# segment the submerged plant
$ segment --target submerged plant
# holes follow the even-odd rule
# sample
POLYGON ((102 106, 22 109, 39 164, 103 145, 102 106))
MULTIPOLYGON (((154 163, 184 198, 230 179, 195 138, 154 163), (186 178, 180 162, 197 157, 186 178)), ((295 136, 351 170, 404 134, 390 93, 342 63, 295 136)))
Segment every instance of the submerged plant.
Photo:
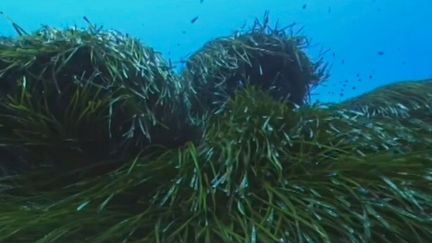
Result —
POLYGON ((245 87, 250 84, 255 85, 270 91, 275 98, 284 98, 299 105, 303 104, 308 95, 310 90, 327 77, 326 66, 322 58, 313 63, 302 50, 310 44, 306 37, 294 33, 290 27, 282 28, 271 28, 268 24, 268 16, 267 12, 262 23, 256 20, 254 25, 248 32, 238 33, 232 36, 219 38, 211 41, 190 57, 187 61, 183 76, 184 80, 195 93, 191 97, 191 106, 193 115, 199 115, 219 109, 235 91, 236 89, 245 87))
POLYGON ((432 165, 430 109, 431 93, 430 81, 390 86, 344 103, 327 107, 300 105, 311 87, 318 84, 325 74, 322 62, 311 63, 301 50, 302 38, 286 37, 283 30, 269 30, 265 19, 263 26, 257 23, 250 33, 216 41, 191 58, 180 84, 157 52, 142 46, 135 40, 115 32, 99 30, 92 24, 85 30, 75 29, 59 30, 47 27, 30 35, 15 25, 21 36, 17 39, 0 39, 0 153, 2 166, 8 163, 32 167, 28 172, 0 177, 0 241, 11 242, 272 242, 423 242, 432 238, 432 165), (186 118, 190 111, 201 126, 202 139, 195 139, 186 118), (277 64, 275 70, 269 70, 271 64, 277 64), (193 88, 194 94, 189 93, 188 88, 193 88))
MULTIPOLYGON (((88 179, 69 185, 59 192, 59 188, 44 191, 37 195, 21 197, 9 196, 0 204, 10 212, 1 214, 0 232, 3 240, 49 240, 67 241, 79 238, 94 242, 142 241, 147 242, 306 242, 310 241, 393 242, 397 241, 420 242, 432 237, 430 229, 432 225, 431 171, 432 155, 430 150, 420 150, 398 153, 384 147, 373 147, 391 138, 391 127, 385 127, 388 137, 382 137, 382 130, 372 128, 363 130, 362 137, 353 140, 355 125, 362 125, 368 118, 353 114, 340 115, 332 110, 315 107, 298 108, 285 102, 276 100, 269 94, 256 88, 251 87, 235 94, 228 102, 222 112, 210 119, 203 141, 198 144, 189 143, 184 146, 162 152, 147 153, 123 164, 121 168, 96 178, 88 179), (361 148, 365 154, 356 153, 361 148), (11 200, 20 202, 12 205, 11 200)), ((15 194, 22 195, 27 193, 22 189, 16 189, 15 194)))
POLYGON ((412 117, 424 119, 430 118, 432 111, 431 105, 432 101, 432 80, 423 80, 419 81, 410 81, 393 83, 379 88, 368 93, 351 99, 341 104, 342 108, 360 111, 364 113, 369 117, 386 117, 397 118, 412 117))
POLYGON ((122 154, 135 153, 144 147, 153 143, 171 146, 184 143, 185 139, 180 131, 187 128, 185 119, 181 117, 185 107, 180 98, 181 84, 160 55, 152 49, 144 47, 137 40, 113 31, 103 31, 90 23, 87 29, 70 28, 65 30, 60 30, 46 26, 32 34, 23 34, 15 40, 4 41, 0 42, 0 111, 0 128, 2 149, 5 156, 14 157, 27 154, 32 163, 40 162, 45 163, 52 161, 63 163, 67 160, 74 164, 80 163, 84 160, 93 160, 122 154))
POLYGON ((348 110, 352 112, 361 114, 369 120, 374 122, 368 126, 378 125, 382 131, 387 131, 392 137, 392 148, 401 151, 409 151, 428 150, 429 146, 432 142, 432 129, 431 125, 432 119, 432 80, 420 80, 422 81, 398 82, 382 87, 333 107, 334 110, 348 110))

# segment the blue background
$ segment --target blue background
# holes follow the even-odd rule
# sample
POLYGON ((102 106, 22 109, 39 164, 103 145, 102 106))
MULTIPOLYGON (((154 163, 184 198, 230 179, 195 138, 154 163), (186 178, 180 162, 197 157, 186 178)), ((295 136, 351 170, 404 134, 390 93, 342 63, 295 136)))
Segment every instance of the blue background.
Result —
MULTIPOLYGON (((81 17, 86 16, 94 23, 126 33, 139 38, 144 44, 162 52, 166 59, 181 60, 197 50, 206 42, 217 37, 228 35, 241 28, 245 24, 250 27, 256 17, 261 18, 265 10, 269 10, 273 24, 278 18, 281 25, 286 25, 295 22, 304 27, 303 33, 311 38, 313 45, 306 51, 315 59, 320 50, 330 48, 325 58, 331 65, 331 76, 327 82, 313 91, 312 98, 325 102, 336 102, 357 95, 381 85, 396 81, 432 78, 432 0, 243 0, 204 0, 202 4, 197 0, 126 0, 122 1, 102 0, 73 1, 69 0, 0 0, 0 9, 12 18, 27 31, 35 30, 44 24, 60 27, 66 27, 71 25, 86 26, 81 17), (199 15, 196 22, 192 24, 190 20, 199 15)), ((6 19, 0 17, 0 35, 15 35, 14 30, 6 19)))

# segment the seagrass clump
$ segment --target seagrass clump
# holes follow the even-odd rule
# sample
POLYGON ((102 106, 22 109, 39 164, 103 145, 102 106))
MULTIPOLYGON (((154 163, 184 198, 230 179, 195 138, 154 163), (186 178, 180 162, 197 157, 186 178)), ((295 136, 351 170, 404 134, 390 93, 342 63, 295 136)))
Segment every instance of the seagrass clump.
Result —
MULTIPOLYGON (((177 175, 166 188, 157 202, 172 213, 161 212, 156 229, 169 225, 161 233, 154 236, 165 241, 242 242, 331 242, 335 241, 364 242, 422 241, 431 237, 431 179, 432 152, 415 146, 408 150, 398 149, 404 139, 397 140, 399 127, 386 126, 359 112, 341 109, 336 112, 332 108, 308 107, 297 108, 292 104, 276 100, 267 92, 251 86, 237 93, 226 103, 222 112, 211 117, 206 128, 203 142, 198 146, 189 145, 180 150, 176 160, 177 175)), ((414 137, 420 131, 412 127, 407 127, 404 133, 414 137)))
POLYGON ((377 123, 381 130, 390 132, 393 139, 388 140, 390 148, 399 151, 410 151, 429 150, 430 144, 432 144, 432 128, 430 124, 432 124, 432 80, 427 80, 396 82, 376 89, 363 95, 353 98, 343 103, 336 105, 331 108, 339 111, 344 110, 351 113, 356 113, 368 118, 369 124, 365 124, 366 127, 371 127, 374 123, 377 130, 377 123))
POLYGON ((420 118, 419 115, 423 114, 423 117, 431 117, 432 109, 432 80, 427 80, 396 82, 376 89, 363 95, 351 99, 341 104, 342 107, 349 109, 360 111, 365 113, 370 117, 406 117, 410 116, 420 118))
MULTIPOLYGON (((89 178, 70 185, 64 190, 53 189, 35 196, 22 191, 24 187, 15 189, 22 196, 8 195, 8 200, 0 201, 1 208, 7 208, 0 223, 0 240, 54 240, 68 241, 79 238, 95 242, 113 241, 172 242, 318 242, 348 241, 353 242, 421 242, 431 238, 432 186, 432 154, 429 149, 397 153, 387 147, 374 147, 393 138, 392 127, 370 127, 362 128, 362 133, 356 130, 370 118, 354 113, 336 113, 331 109, 312 107, 297 108, 293 105, 276 100, 268 93, 257 88, 248 87, 229 99, 223 112, 211 117, 202 141, 159 153, 148 154, 125 162, 121 168, 96 178, 89 178)), ((415 136, 416 129, 408 129, 415 136)), ((32 182, 23 180, 24 186, 32 182)))
POLYGON ((292 29, 282 28, 272 28, 267 25, 268 19, 261 23, 257 20, 254 25, 249 31, 226 37, 218 38, 209 42, 187 60, 185 69, 183 73, 183 78, 195 92, 195 96, 191 97, 192 114, 201 114, 219 109, 230 96, 234 94, 236 89, 244 87, 249 84, 256 85, 265 90, 269 90, 275 98, 284 98, 298 105, 302 105, 309 95, 309 91, 327 77, 326 66, 321 58, 314 63, 303 51, 309 44, 308 38, 293 33, 292 29))
POLYGON ((160 144, 170 146, 183 142, 181 130, 185 127, 181 115, 185 107, 178 97, 182 87, 161 55, 150 48, 145 47, 137 40, 115 31, 102 30, 90 23, 88 27, 83 29, 73 28, 62 30, 46 26, 30 35, 20 30, 18 38, 0 40, 0 139, 4 156, 10 158, 27 154, 34 161, 57 161, 71 160, 82 161, 82 154, 90 155, 89 160, 121 154, 130 154, 149 144, 160 144))

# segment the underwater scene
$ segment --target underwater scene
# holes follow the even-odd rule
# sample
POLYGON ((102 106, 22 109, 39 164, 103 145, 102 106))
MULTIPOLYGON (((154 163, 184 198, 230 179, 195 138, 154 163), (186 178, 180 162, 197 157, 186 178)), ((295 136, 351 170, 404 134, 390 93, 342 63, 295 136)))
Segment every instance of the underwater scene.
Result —
POLYGON ((0 242, 206 242, 294 243, 299 242, 432 242, 432 49, 431 0, 174 0, 142 1, 0 0, 0 242))

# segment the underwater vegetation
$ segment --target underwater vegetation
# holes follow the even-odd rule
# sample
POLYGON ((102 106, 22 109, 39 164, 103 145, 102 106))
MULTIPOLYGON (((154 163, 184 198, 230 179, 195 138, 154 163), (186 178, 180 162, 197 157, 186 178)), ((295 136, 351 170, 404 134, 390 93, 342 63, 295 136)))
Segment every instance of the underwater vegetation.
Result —
POLYGON ((177 75, 157 52, 126 35, 98 28, 90 23, 86 29, 72 28, 61 30, 46 26, 31 34, 19 30, 17 39, 1 38, 0 46, 0 156, 3 173, 0 179, 0 241, 11 242, 353 242, 424 242, 432 238, 432 107, 432 80, 416 81, 393 84, 339 104, 310 104, 306 102, 310 89, 320 84, 327 76, 326 66, 321 58, 314 62, 301 50, 307 46, 307 38, 290 34, 287 29, 270 28, 265 21, 244 33, 211 41, 189 58, 183 74, 177 75))
POLYGON ((45 26, 33 35, 25 35, 14 41, 1 41, 1 101, 2 143, 8 144, 8 148, 15 147, 20 153, 32 158, 33 163, 46 163, 57 160, 55 163, 79 163, 87 156, 91 160, 96 156, 117 157, 121 154, 130 153, 152 143, 167 145, 179 143, 180 133, 186 129, 186 124, 180 124, 182 111, 186 109, 184 103, 179 99, 181 90, 180 84, 161 56, 150 48, 145 48, 136 40, 112 31, 104 33, 91 24, 86 31, 73 28, 62 31, 45 26), (170 141, 162 141, 169 133, 170 141))
POLYGON ((302 50, 309 46, 309 41, 305 36, 297 35, 289 27, 281 28, 268 26, 268 13, 265 13, 263 24, 256 20, 250 31, 243 33, 237 33, 232 36, 219 38, 209 42, 187 60, 185 69, 182 74, 183 82, 188 84, 196 96, 191 99, 193 113, 201 114, 217 111, 234 92, 238 88, 254 85, 268 91, 276 98, 284 98, 298 105, 303 104, 310 90, 327 78, 326 66, 322 57, 316 62, 311 61, 302 50))

